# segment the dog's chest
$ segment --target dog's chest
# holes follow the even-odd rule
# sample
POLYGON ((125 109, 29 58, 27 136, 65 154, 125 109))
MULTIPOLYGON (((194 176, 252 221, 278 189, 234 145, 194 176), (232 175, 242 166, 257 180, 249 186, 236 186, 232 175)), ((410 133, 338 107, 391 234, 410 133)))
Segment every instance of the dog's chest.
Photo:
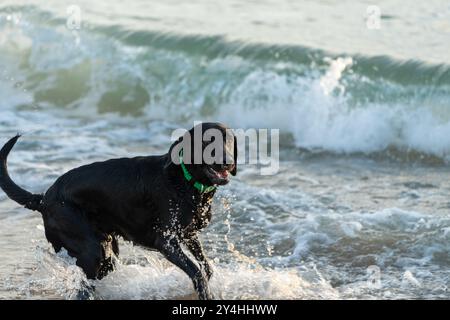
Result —
POLYGON ((181 226, 184 231, 196 231, 204 228, 208 225, 211 220, 211 199, 194 198, 187 200, 183 201, 179 204, 180 212, 179 211, 180 217, 181 226))
POLYGON ((202 206, 198 206, 197 208, 193 209, 193 224, 196 228, 197 229, 202 229, 208 226, 209 223, 211 219, 211 208, 210 204, 207 204, 202 206))

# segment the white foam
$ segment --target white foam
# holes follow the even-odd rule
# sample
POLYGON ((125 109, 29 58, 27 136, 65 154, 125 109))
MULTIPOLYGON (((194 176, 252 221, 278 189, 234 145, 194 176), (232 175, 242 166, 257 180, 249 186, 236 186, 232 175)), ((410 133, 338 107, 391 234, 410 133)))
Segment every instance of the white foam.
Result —
MULTIPOLYGON (((18 290, 31 297, 34 291, 52 293, 66 299, 75 299, 79 290, 85 288, 88 283, 95 286, 95 299, 196 299, 197 297, 191 281, 186 274, 156 253, 145 253, 146 262, 137 264, 124 264, 119 261, 117 265, 117 269, 102 280, 88 281, 80 268, 75 265, 75 259, 68 256, 64 249, 58 254, 53 254, 51 249, 37 247, 37 255, 38 269, 18 290)), ((334 299, 339 298, 339 293, 326 282, 315 268, 278 268, 272 269, 264 268, 256 264, 250 265, 246 263, 218 264, 212 263, 214 275, 210 281, 211 293, 218 299, 334 299)))
POLYGON ((33 297, 33 293, 37 292, 46 294, 48 298, 56 298, 75 299, 80 289, 85 288, 89 282, 84 273, 79 267, 75 265, 76 259, 70 257, 64 248, 56 255, 49 245, 45 247, 36 247, 36 253, 37 267, 31 276, 16 289, 23 294, 31 298, 33 297))
MULTIPOLYGON (((251 268, 243 264, 233 265, 214 265, 215 274, 210 281, 211 292, 217 299, 313 299, 326 298, 330 299, 339 297, 337 293, 327 282, 311 282, 302 278, 298 271, 293 268, 287 269, 267 269, 259 267, 251 268)), ((190 279, 182 271, 171 265, 165 267, 155 266, 153 263, 145 266, 131 265, 121 265, 118 270, 111 274, 103 280, 97 282, 96 287, 100 296, 106 299, 175 299, 184 297, 197 298, 190 279)))
POLYGON ((341 90, 342 94, 345 88, 340 84, 340 80, 342 76, 343 72, 346 68, 351 66, 354 60, 350 57, 342 58, 340 57, 334 60, 329 59, 330 66, 325 75, 321 77, 320 81, 320 85, 322 88, 325 95, 329 95, 337 88, 341 90))
POLYGON ((403 281, 404 285, 410 286, 410 285, 418 287, 422 286, 421 285, 421 283, 414 277, 413 273, 409 270, 406 270, 403 276, 403 281))
POLYGON ((342 76, 351 65, 352 59, 337 58, 331 61, 330 67, 321 78, 307 77, 294 77, 272 72, 258 70, 249 74, 232 95, 230 103, 220 109, 219 114, 220 118, 236 127, 258 127, 279 128, 292 133, 298 146, 310 149, 318 148, 340 153, 362 152, 369 153, 383 150, 391 146, 407 150, 411 149, 445 158, 450 156, 450 122, 442 117, 443 108, 417 105, 407 105, 400 102, 373 103, 368 102, 361 106, 352 106, 344 93, 345 87, 340 81, 342 76))

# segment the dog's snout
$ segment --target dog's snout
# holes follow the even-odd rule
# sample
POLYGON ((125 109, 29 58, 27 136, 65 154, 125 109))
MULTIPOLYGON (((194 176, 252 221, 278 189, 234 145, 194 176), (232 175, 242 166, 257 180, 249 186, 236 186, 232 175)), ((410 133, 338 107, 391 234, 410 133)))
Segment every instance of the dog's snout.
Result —
POLYGON ((234 165, 234 159, 232 155, 228 154, 226 154, 224 158, 224 161, 225 165, 234 165))
POLYGON ((222 170, 232 171, 235 167, 235 164, 233 163, 224 163, 226 164, 222 164, 221 167, 222 170))

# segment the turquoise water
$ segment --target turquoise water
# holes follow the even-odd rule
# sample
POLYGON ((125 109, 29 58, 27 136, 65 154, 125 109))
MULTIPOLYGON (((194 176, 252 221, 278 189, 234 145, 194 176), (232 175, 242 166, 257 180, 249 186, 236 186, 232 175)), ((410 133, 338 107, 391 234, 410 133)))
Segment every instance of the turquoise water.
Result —
MULTIPOLYGON (((19 131, 25 135, 9 159, 13 178, 32 191, 43 192, 60 174, 82 164, 114 157, 167 152, 173 128, 192 126, 195 120, 219 120, 234 128, 273 128, 281 130, 280 173, 263 178, 253 166, 242 166, 236 179, 219 193, 213 224, 204 235, 205 246, 216 270, 211 286, 218 297, 307 299, 326 298, 448 298, 449 235, 450 85, 450 5, 445 1, 411 2, 377 1, 380 12, 379 28, 372 28, 368 7, 374 3, 363 1, 205 1, 96 1, 2 1, 0 8, 0 137, 2 142, 19 131), (74 23, 69 5, 77 5, 81 14, 79 23, 74 23), (379 286, 369 286, 373 271, 379 272, 379 286)), ((39 216, 18 207, 0 193, 0 298, 70 298, 85 279, 67 256, 52 254, 45 240, 39 216)), ((192 294, 187 277, 153 253, 126 244, 119 271, 97 284, 99 298, 174 298, 192 294)))

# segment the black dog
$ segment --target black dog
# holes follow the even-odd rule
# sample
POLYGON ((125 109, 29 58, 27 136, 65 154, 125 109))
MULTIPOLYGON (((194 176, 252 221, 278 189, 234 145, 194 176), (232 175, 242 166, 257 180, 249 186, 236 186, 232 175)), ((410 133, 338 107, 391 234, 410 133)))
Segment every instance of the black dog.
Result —
MULTIPOLYGON (((118 236, 150 249, 157 249, 170 261, 181 269, 191 278, 200 299, 212 299, 207 283, 213 272, 204 255, 198 237, 198 231, 207 226, 211 218, 211 202, 217 186, 228 184, 230 174, 235 176, 237 167, 237 144, 234 134, 231 140, 229 131, 224 125, 217 123, 203 123, 193 128, 172 145, 168 153, 161 156, 151 156, 115 159, 91 164, 74 169, 61 176, 48 190, 44 195, 31 194, 15 184, 8 175, 6 162, 8 154, 20 136, 14 137, 5 144, 0 152, 0 186, 11 199, 31 210, 42 212, 46 237, 57 253, 64 247, 90 279, 100 279, 114 269, 113 254, 119 255, 118 236), (189 142, 186 137, 193 137, 196 128, 201 130, 201 134, 210 129, 214 129, 222 134, 222 153, 215 156, 216 161, 207 163, 202 159, 199 164, 194 163, 195 152, 187 152, 195 149, 194 138, 189 142), (200 267, 183 252, 182 243, 186 246, 199 263, 200 267)), ((205 141, 200 141, 200 153, 216 139, 205 141)))

